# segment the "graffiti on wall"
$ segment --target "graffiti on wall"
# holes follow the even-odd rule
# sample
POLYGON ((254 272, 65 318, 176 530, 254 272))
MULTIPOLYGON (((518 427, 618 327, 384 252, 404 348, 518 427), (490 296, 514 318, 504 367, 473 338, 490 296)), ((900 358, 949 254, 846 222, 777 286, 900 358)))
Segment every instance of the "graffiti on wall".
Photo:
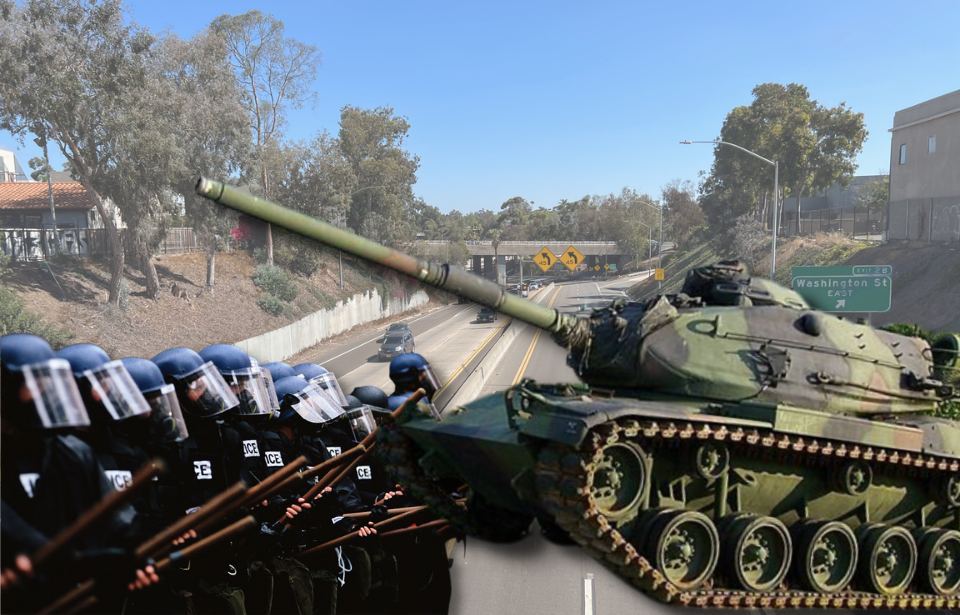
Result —
POLYGON ((932 223, 933 225, 933 237, 939 240, 945 240, 960 241, 960 203, 956 203, 951 206, 945 206, 935 210, 932 223))

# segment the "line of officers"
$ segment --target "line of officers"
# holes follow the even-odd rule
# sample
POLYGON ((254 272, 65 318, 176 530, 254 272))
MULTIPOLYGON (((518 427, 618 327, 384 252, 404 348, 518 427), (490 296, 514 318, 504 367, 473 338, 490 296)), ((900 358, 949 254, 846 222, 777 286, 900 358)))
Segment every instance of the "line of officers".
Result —
MULTIPOLYGON (((354 475, 307 503, 298 492, 281 493, 235 515, 255 514, 260 530, 175 567, 160 578, 151 564, 134 560, 132 549, 240 480, 253 486, 303 454, 310 468, 354 446, 372 431, 379 421, 421 386, 432 396, 440 386, 435 374, 420 354, 400 355, 389 366, 396 389, 391 397, 377 387, 362 386, 345 396, 334 374, 315 364, 259 363, 235 345, 213 345, 199 352, 186 348, 168 349, 150 360, 135 358, 113 360, 96 344, 75 344, 55 353, 46 341, 34 335, 13 334, 0 337, 2 356, 2 514, 2 607, 4 613, 35 612, 91 576, 96 577, 99 601, 93 613, 447 613, 450 595, 449 561, 443 539, 426 530, 381 541, 369 524, 388 517, 385 509, 413 505, 373 455, 356 468, 354 475), (106 523, 83 535, 75 548, 34 570, 28 556, 114 489, 125 489, 138 469, 157 456, 170 468, 106 523), (301 562, 296 556, 301 551, 356 531, 359 539, 301 562), (362 524, 344 514, 371 511, 362 524), (277 519, 296 522, 284 531, 277 519)), ((176 541, 185 545, 199 538, 192 531, 176 541)))

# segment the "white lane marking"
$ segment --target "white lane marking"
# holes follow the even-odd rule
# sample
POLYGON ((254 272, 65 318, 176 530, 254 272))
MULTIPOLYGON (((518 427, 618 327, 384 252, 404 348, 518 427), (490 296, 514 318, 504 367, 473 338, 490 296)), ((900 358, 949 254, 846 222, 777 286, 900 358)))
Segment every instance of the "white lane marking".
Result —
POLYGON ((595 598, 593 574, 587 574, 583 581, 583 591, 582 614, 585 615, 595 615, 595 598))
MULTIPOLYGON (((383 334, 381 333, 376 337, 366 341, 336 356, 324 360, 325 364, 347 354, 365 345, 381 339, 383 334)), ((428 314, 413 320, 407 322, 409 323, 413 323, 430 316, 436 315, 437 313, 428 314)), ((470 308, 466 308, 451 316, 448 320, 452 319, 467 311, 470 308)), ((448 309, 453 306, 448 306, 448 308, 442 308, 444 309, 448 309)))
POLYGON ((603 292, 601 288, 598 283, 595 283, 595 287, 596 286, 601 297, 602 299, 603 295, 603 292))
POLYGON ((440 343, 437 347, 438 348, 448 341, 448 340, 452 338, 448 337, 444 340, 444 341, 440 343))

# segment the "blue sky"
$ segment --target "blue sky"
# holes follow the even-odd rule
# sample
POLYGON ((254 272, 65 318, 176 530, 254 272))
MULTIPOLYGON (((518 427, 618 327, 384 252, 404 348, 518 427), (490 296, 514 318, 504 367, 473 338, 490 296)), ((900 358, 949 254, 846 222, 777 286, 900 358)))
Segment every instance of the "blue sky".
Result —
MULTIPOLYGON (((324 56, 316 84, 317 106, 291 112, 286 133, 291 138, 308 138, 322 128, 337 133, 340 108, 347 104, 368 108, 388 106, 411 121, 406 147, 422 160, 415 192, 441 211, 495 209, 515 195, 550 208, 562 199, 617 192, 625 185, 658 197, 661 187, 674 178, 693 180, 712 163, 711 145, 680 145, 678 141, 715 139, 729 110, 752 102, 751 89, 763 82, 803 83, 818 101, 831 107, 842 102, 865 115, 869 136, 859 160, 859 174, 885 173, 889 166, 890 128, 896 111, 960 88, 960 4, 957 0, 904 2, 883 1, 778 3, 749 1, 644 3, 636 2, 443 2, 283 1, 131 0, 132 17, 153 30, 168 28, 187 38, 223 13, 240 14, 255 7, 284 21, 288 35, 317 46, 324 56)), ((0 144, 16 148, 22 165, 39 152, 29 137, 22 150, 9 133, 0 132, 0 144)))

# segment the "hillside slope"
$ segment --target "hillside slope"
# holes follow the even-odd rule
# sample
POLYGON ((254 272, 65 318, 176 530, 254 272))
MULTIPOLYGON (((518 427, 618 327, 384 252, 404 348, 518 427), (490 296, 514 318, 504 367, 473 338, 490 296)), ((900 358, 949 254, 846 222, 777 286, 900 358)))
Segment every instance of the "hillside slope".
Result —
POLYGON ((66 328, 74 335, 71 343, 88 342, 100 345, 113 357, 135 356, 149 358, 168 348, 182 346, 198 350, 212 344, 237 342, 284 326, 318 310, 331 307, 355 294, 377 289, 381 296, 386 292, 414 292, 418 286, 411 280, 383 279, 368 267, 344 258, 344 291, 339 289, 339 271, 336 253, 321 255, 319 269, 310 277, 292 276, 297 295, 280 316, 272 316, 258 306, 257 301, 265 293, 252 282, 256 264, 248 252, 236 250, 217 254, 214 292, 204 291, 206 263, 204 254, 165 255, 155 259, 162 291, 157 302, 145 297, 145 280, 138 270, 128 265, 126 273, 130 293, 124 310, 107 304, 109 261, 95 257, 61 257, 47 263, 12 263, 4 282, 26 302, 26 309, 42 316, 47 323, 66 328), (187 290, 188 299, 177 298, 170 291, 174 283, 187 290))
MULTIPOLYGON (((864 265, 889 265, 893 267, 893 302, 890 312, 872 314, 872 323, 876 326, 894 323, 917 324, 931 331, 960 331, 960 250, 956 245, 929 245, 923 242, 876 244, 855 241, 837 234, 819 234, 813 236, 793 238, 778 243, 776 281, 786 286, 791 284, 791 268, 797 266, 864 265)), ((733 257, 720 247, 720 241, 714 240, 664 257, 666 276, 662 293, 679 292, 688 269, 733 257)), ((646 280, 629 289, 628 294, 637 301, 649 298, 658 293, 656 281, 646 280)), ((769 273, 769 243, 765 249, 768 260, 759 260, 754 275, 765 276, 769 273)))

